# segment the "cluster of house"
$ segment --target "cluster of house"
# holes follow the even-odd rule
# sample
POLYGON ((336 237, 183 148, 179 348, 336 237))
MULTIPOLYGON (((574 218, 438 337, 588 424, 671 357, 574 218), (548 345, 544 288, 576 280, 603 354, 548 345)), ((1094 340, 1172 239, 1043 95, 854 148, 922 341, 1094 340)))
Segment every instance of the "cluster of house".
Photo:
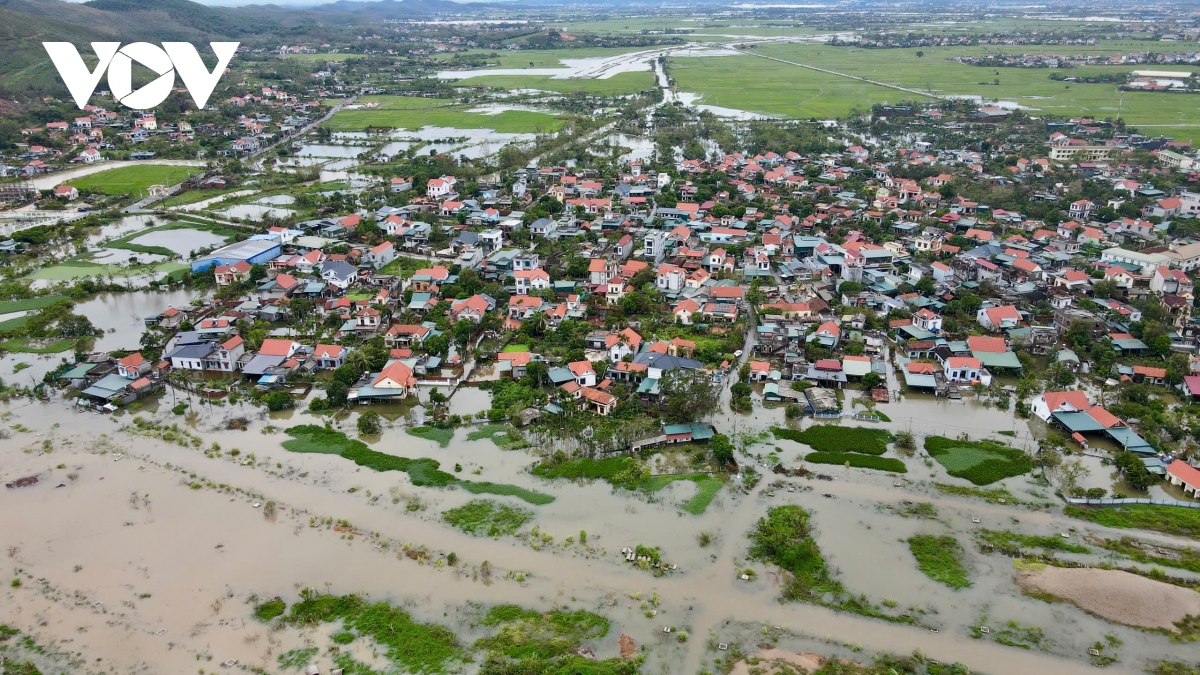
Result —
MULTIPOLYGON (((117 143, 137 146, 153 139, 164 139, 171 144, 191 142, 199 135, 231 138, 225 155, 256 151, 280 135, 287 135, 308 124, 311 113, 322 107, 319 100, 300 101, 295 95, 271 86, 262 86, 260 94, 229 97, 223 104, 234 107, 254 106, 260 110, 252 114, 243 114, 229 124, 206 122, 193 124, 185 120, 163 124, 153 112, 120 113, 89 103, 74 119, 47 122, 39 126, 19 129, 25 139, 45 141, 20 143, 8 163, 0 163, 0 176, 30 177, 51 172, 63 167, 63 162, 89 164, 105 161, 104 152, 117 149, 117 143)), ((147 159, 155 155, 135 152, 131 159, 147 159)))
POLYGON ((1038 395, 1032 401, 1031 412, 1039 418, 1067 432, 1075 442, 1085 449, 1089 447, 1089 438, 1099 437, 1111 441, 1124 450, 1138 455, 1148 471, 1182 488, 1185 495, 1200 499, 1200 471, 1181 459, 1171 459, 1158 453, 1125 421, 1114 415, 1101 406, 1092 403, 1085 391, 1053 391, 1038 395))
MULTIPOLYGON (((830 390, 864 379, 887 382, 889 355, 904 387, 952 397, 963 387, 1022 371, 1021 351, 1084 373, 1090 365, 1063 345, 1063 333, 1081 325, 1112 345, 1121 362, 1115 378, 1164 384, 1166 369, 1143 363, 1151 348, 1132 334, 1142 317, 1129 298, 1154 298, 1166 309, 1171 348, 1194 355, 1200 342, 1191 275, 1200 267, 1200 241, 1168 236, 1170 222, 1200 213, 1200 193, 1160 191, 1149 181, 1157 171, 1123 163, 1121 153, 1136 146, 1192 160, 1190 146, 1129 135, 1111 137, 1103 124, 1081 118, 1055 127, 1043 156, 1021 158, 1000 175, 988 175, 981 152, 916 142, 886 153, 856 145, 827 155, 731 153, 708 160, 679 160, 675 177, 630 161, 614 174, 556 166, 516 170, 510 189, 484 180, 476 194, 464 195, 454 176, 430 177, 423 186, 404 176, 390 180, 392 192, 417 192, 404 204, 274 228, 191 261, 193 273, 212 272, 218 285, 248 284, 239 303, 221 307, 172 337, 157 368, 238 373, 264 386, 282 383, 293 370, 337 368, 348 356, 339 338, 383 336, 391 357, 386 368, 356 384, 351 397, 361 401, 409 395, 418 380, 461 376, 464 360, 453 344, 443 357, 423 353, 438 324, 420 318, 445 301, 450 321, 488 322, 498 330, 512 330, 535 318, 551 330, 566 319, 584 320, 637 294, 634 278, 654 283, 658 302, 681 327, 703 324, 705 332, 757 330, 750 372, 768 400, 802 402, 814 413, 837 404, 830 390), (1069 169, 1107 186, 1111 199, 1060 204, 1069 220, 1053 224, 953 195, 942 188, 959 179, 1017 184, 1069 169), (282 321, 295 298, 308 298, 317 312, 343 321, 330 344, 302 345, 281 331, 251 351, 232 328, 242 316, 282 321), (555 275, 537 252, 541 241, 569 241, 571 254, 588 260, 585 274, 555 275), (479 292, 464 298, 441 295, 467 269, 506 288, 507 301, 479 292), (967 325, 946 336, 946 306, 968 293, 986 296, 967 325), (387 235, 382 244, 345 246, 345 234, 371 220, 387 235), (524 210, 547 196, 565 207, 556 217, 528 218, 524 210), (398 255, 424 256, 427 265, 404 277, 388 268, 398 255), (1134 199, 1146 204, 1136 216, 1097 220, 1134 199), (535 246, 514 246, 512 233, 527 228, 535 246), (813 206, 798 214, 786 207, 797 200, 813 206), (882 326, 867 319, 868 312, 893 318, 882 326), (752 309, 748 299, 753 288, 763 292, 752 309), (666 188, 678 197, 660 206, 666 188), (1110 293, 1092 293, 1102 282, 1110 293)), ((665 374, 676 369, 701 371, 719 382, 729 365, 699 360, 694 342, 642 336, 636 323, 612 332, 598 326, 587 338, 587 360, 546 366, 559 395, 604 416, 619 404, 613 388, 622 383, 645 402, 658 397, 665 374)), ((1091 407, 1078 409, 1093 421, 1077 416, 1057 420, 1085 438, 1092 423, 1140 448, 1123 428, 1091 407)), ((519 379, 540 356, 535 350, 499 354, 500 374, 519 379)), ((178 320, 170 311, 155 319, 168 328, 178 320)), ((1033 196, 1059 202, 1066 190, 1033 196)), ((1200 375, 1186 383, 1200 397, 1200 375)), ((880 401, 893 394, 881 385, 880 401)))

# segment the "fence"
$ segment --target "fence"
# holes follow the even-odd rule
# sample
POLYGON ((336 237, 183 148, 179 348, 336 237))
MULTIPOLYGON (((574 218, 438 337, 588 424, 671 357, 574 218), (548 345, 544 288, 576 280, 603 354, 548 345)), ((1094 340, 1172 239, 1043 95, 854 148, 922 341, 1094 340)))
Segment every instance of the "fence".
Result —
POLYGON ((1164 506, 1169 506, 1200 509, 1200 502, 1186 502, 1175 500, 1147 499, 1140 498, 1128 499, 1092 499, 1064 498, 1068 503, 1078 505, 1101 506, 1111 506, 1133 504, 1142 504, 1164 506))

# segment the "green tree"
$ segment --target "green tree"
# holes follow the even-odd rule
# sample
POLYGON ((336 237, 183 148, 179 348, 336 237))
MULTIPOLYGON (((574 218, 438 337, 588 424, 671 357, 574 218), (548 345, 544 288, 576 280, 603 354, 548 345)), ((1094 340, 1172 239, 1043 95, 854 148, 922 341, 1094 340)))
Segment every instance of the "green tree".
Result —
POLYGON ((378 436, 382 430, 382 418, 379 413, 373 411, 369 411, 359 416, 357 423, 357 427, 360 435, 365 436, 378 436))
POLYGON ((287 409, 292 407, 294 403, 293 399, 287 392, 276 390, 266 394, 263 399, 270 411, 278 411, 287 409))
POLYGON ((345 383, 335 380, 329 384, 326 390, 326 396, 328 403, 331 408, 338 408, 346 405, 349 391, 349 387, 345 383))
POLYGON ((716 406, 719 390, 710 377, 702 371, 679 368, 665 372, 660 382, 660 398, 667 421, 673 423, 691 423, 703 418, 712 412, 716 406))

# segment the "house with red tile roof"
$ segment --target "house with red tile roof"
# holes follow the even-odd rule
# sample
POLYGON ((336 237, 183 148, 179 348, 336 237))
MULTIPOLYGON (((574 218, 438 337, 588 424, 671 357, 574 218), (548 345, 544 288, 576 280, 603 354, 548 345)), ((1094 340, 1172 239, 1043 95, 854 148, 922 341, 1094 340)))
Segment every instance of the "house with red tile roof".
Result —
POLYGON ((1185 496, 1189 495, 1194 499, 1200 499, 1200 471, 1181 459, 1175 459, 1166 469, 1168 482, 1182 488, 1185 496))

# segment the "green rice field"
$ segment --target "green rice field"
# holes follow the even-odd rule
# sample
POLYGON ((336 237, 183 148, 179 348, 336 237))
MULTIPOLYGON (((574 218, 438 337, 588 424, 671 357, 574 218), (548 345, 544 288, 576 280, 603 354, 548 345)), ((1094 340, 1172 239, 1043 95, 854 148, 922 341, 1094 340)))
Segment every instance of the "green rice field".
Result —
MULTIPOLYGON (((942 95, 982 96, 989 100, 1011 101, 1027 108, 1031 115, 1116 117, 1119 105, 1123 121, 1145 127, 1144 133, 1171 135, 1180 139, 1200 138, 1200 95, 1147 92, 1125 92, 1123 98, 1114 85, 1060 82, 1049 79, 1051 73, 1085 78, 1094 74, 1131 71, 1137 66, 1097 66, 1066 70, 977 67, 953 61, 957 57, 983 54, 983 47, 927 47, 920 49, 865 49, 815 44, 766 44, 753 49, 754 53, 942 95)), ((922 96, 754 56, 670 57, 670 71, 680 90, 702 94, 702 103, 796 118, 843 116, 856 107, 910 100, 922 100, 922 96)), ((1145 43, 1113 40, 1094 47, 990 47, 993 52, 1028 53, 1103 54, 1145 50, 1145 43)))
POLYGON ((112 195, 130 194, 139 195, 152 185, 159 184, 167 186, 179 183, 200 170, 200 167, 155 165, 156 164, 143 164, 112 169, 91 174, 67 182, 81 190, 87 190, 112 195))
POLYGON ((356 131, 371 127, 403 128, 413 130, 426 126, 435 126, 468 129, 491 129, 500 133, 542 133, 555 131, 562 126, 562 120, 545 113, 526 111, 506 111, 496 114, 468 113, 469 106, 454 105, 448 100, 411 97, 380 96, 364 99, 364 102, 379 102, 381 107, 368 109, 344 110, 338 113, 326 123, 329 128, 338 131, 356 131))

